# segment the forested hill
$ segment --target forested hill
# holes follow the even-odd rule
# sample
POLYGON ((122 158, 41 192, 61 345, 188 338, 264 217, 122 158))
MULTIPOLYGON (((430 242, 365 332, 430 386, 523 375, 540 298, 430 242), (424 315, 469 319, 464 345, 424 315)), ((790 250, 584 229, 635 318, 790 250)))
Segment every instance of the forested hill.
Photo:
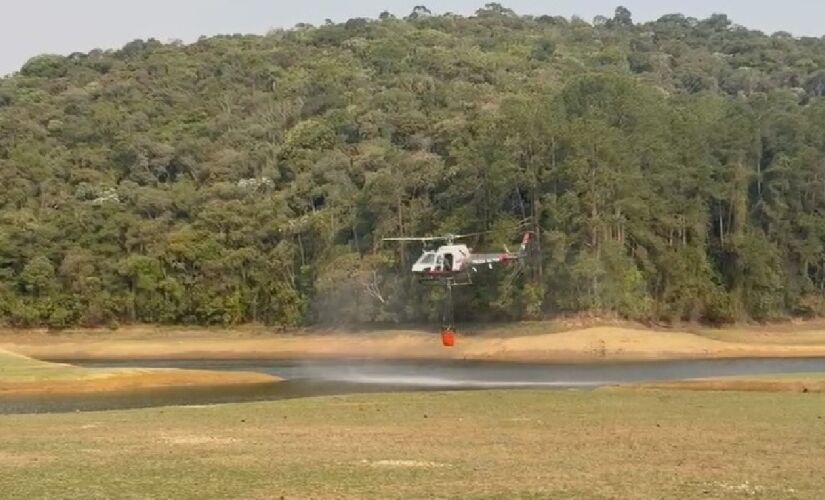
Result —
POLYGON ((381 237, 492 231, 471 245, 481 250, 514 246, 523 227, 540 229, 541 258, 515 279, 508 272, 484 273, 477 286, 459 291, 458 315, 476 320, 525 318, 564 313, 618 314, 632 319, 725 321, 825 314, 825 40, 763 33, 732 24, 724 14, 701 20, 674 15, 636 25, 627 9, 592 20, 521 16, 492 3, 473 16, 433 15, 421 6, 404 20, 390 15, 275 31, 263 36, 219 36, 188 45, 137 40, 118 50, 33 58, 16 74, 0 81, 0 322, 18 326, 102 325, 127 322, 233 324, 252 321, 287 325, 326 322, 422 321, 438 315, 438 291, 416 285, 406 270, 420 247, 381 244, 381 237))

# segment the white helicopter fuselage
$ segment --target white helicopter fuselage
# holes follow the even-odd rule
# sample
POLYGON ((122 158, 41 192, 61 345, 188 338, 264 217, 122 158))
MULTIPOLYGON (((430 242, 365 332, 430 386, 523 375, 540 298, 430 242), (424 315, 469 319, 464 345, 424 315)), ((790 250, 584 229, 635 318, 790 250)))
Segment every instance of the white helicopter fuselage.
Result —
POLYGON ((472 254, 469 248, 465 245, 447 245, 439 247, 436 251, 427 251, 413 264, 412 273, 423 274, 458 273, 467 269, 472 254))

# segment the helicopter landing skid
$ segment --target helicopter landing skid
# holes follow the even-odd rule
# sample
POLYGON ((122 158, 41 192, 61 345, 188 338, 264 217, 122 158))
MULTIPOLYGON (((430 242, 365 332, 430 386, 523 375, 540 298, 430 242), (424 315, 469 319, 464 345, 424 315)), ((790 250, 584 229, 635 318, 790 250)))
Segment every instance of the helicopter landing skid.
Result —
POLYGON ((423 275, 419 277, 419 283, 432 286, 465 286, 472 285, 473 283, 471 275, 467 274, 452 275, 448 277, 435 275, 423 275))

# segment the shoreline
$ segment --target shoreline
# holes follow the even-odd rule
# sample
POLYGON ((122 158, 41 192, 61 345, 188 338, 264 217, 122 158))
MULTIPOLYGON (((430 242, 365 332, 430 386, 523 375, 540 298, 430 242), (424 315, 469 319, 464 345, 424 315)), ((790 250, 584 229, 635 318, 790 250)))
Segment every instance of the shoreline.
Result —
POLYGON ((351 353, 288 352, 276 351, 261 353, 251 347, 247 350, 241 349, 229 351, 213 350, 187 350, 165 353, 148 352, 128 354, 105 350, 90 352, 81 349, 58 353, 50 349, 35 349, 17 352, 44 361, 58 363, 107 363, 153 361, 297 361, 335 361, 438 362, 461 361, 485 363, 516 363, 528 365, 553 364, 586 364, 685 361, 756 359, 812 359, 825 358, 825 349, 806 349, 802 351, 772 350, 743 350, 732 352, 696 354, 692 353, 664 352, 653 354, 635 352, 615 353, 603 356, 575 351, 548 351, 533 353, 498 353, 480 356, 468 355, 431 355, 414 353, 402 354, 351 353))
POLYGON ((131 370, 123 373, 108 373, 86 378, 42 381, 5 381, 0 378, 0 397, 67 395, 78 395, 92 393, 111 393, 189 387, 194 388, 240 386, 247 386, 281 382, 279 378, 265 374, 250 372, 218 372, 198 370, 131 370))
POLYGON ((706 331, 654 330, 636 326, 599 326, 564 330, 554 329, 554 325, 531 324, 527 327, 517 324, 503 332, 487 331, 479 335, 459 335, 455 348, 443 348, 438 335, 418 330, 395 330, 384 332, 354 333, 341 331, 328 333, 284 333, 263 329, 180 329, 149 327, 127 327, 119 331, 101 330, 77 330, 64 334, 55 334, 39 331, 0 330, 0 349, 47 361, 135 361, 155 359, 195 360, 354 359, 413 361, 417 360, 446 361, 453 360, 536 363, 576 363, 708 359, 772 358, 800 358, 825 357, 825 328, 768 330, 710 330, 706 331))
POLYGON ((40 396, 124 392, 163 388, 185 388, 221 387, 275 383, 282 380, 272 375, 252 372, 226 372, 202 370, 154 369, 126 368, 122 369, 102 368, 87 368, 61 363, 47 362, 9 351, 0 349, 0 398, 11 396, 40 396))
POLYGON ((718 377, 680 380, 626 384, 605 388, 611 390, 620 390, 643 391, 648 390, 671 391, 754 392, 782 392, 806 394, 825 394, 825 374, 815 373, 790 374, 718 377))

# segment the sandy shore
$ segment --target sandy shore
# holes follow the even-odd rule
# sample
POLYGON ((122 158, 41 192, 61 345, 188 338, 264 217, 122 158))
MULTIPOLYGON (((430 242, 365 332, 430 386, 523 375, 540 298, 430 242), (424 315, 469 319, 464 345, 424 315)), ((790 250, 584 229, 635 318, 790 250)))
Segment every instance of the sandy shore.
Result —
POLYGON ((278 382, 278 378, 267 374, 239 372, 222 372, 187 370, 109 369, 87 368, 67 364, 42 361, 0 349, 0 396, 69 394, 131 391, 167 387, 213 387, 260 384, 278 382))
POLYGON ((523 327, 507 328, 507 335, 486 331, 478 335, 459 335, 457 346, 451 349, 442 348, 438 335, 415 330, 361 333, 279 333, 265 329, 220 331, 191 329, 181 330, 146 327, 124 328, 118 331, 78 330, 56 334, 40 331, 0 331, 0 348, 40 359, 57 360, 223 359, 369 358, 374 359, 457 359, 524 362, 582 362, 632 360, 792 357, 825 357, 825 328, 799 328, 783 327, 774 331, 766 329, 755 330, 750 334, 743 330, 713 330, 694 332, 674 330, 654 330, 637 327, 611 326, 577 328, 541 334, 541 324, 531 324, 528 331, 523 327))
POLYGON ((218 372, 187 370, 132 370, 119 373, 109 373, 72 380, 18 381, 6 381, 0 378, 0 396, 75 394, 115 392, 177 387, 221 387, 237 385, 251 385, 278 382, 279 378, 259 373, 233 372, 218 372))
POLYGON ((621 390, 678 390, 701 391, 732 391, 755 392, 786 392, 820 394, 825 393, 825 378, 822 374, 798 375, 787 375, 740 377, 726 377, 637 384, 617 387, 621 390))

